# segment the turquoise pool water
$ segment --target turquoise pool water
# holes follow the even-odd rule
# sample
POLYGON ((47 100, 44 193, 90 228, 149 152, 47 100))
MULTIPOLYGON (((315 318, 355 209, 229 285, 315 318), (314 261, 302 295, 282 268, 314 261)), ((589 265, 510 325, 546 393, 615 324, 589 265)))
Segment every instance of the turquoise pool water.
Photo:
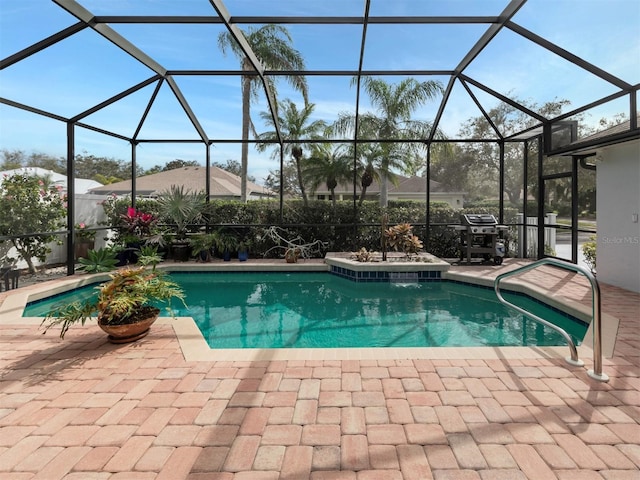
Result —
MULTIPOLYGON (((542 346, 565 345, 563 338, 554 331, 500 304, 492 290, 449 281, 440 281, 415 284, 357 283, 326 273, 174 273, 170 276, 186 289, 188 310, 178 311, 178 316, 192 316, 211 348, 296 348, 484 346, 542 346)), ((565 329, 579 345, 588 325, 522 295, 508 294, 504 296, 516 304, 565 329)), ((77 297, 92 294, 93 288, 86 287, 76 291, 30 305, 25 310, 24 316, 43 316, 55 303, 68 302, 77 297)))

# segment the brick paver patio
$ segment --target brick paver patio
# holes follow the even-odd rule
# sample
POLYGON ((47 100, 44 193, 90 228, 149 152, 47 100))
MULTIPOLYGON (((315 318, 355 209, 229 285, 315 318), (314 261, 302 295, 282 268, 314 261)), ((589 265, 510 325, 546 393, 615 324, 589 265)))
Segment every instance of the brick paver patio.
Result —
MULTIPOLYGON (((53 333, 44 336, 34 325, 0 324, 0 479, 133 480, 384 480, 468 480, 571 479, 640 480, 640 295, 602 284, 604 312, 621 319, 614 357, 603 362, 610 381, 604 384, 588 378, 585 367, 571 367, 559 358, 440 359, 251 361, 251 355, 229 362, 186 362, 171 325, 155 325, 148 337, 138 343, 122 346, 108 344, 103 333, 93 327, 73 328, 63 342, 53 333)), ((531 282, 590 306, 590 289, 582 276, 546 267, 526 275, 531 282)), ((497 269, 492 267, 453 267, 476 275, 491 276, 497 269)))

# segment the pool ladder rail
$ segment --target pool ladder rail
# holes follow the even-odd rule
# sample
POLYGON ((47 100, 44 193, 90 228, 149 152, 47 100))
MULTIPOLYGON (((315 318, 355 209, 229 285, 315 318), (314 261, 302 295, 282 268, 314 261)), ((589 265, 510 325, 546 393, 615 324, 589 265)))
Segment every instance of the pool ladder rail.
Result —
POLYGON ((592 316, 593 338, 593 369, 588 370, 588 375, 595 380, 605 382, 609 381, 608 375, 602 372, 602 341, 601 318, 601 298, 599 285, 593 274, 586 268, 572 263, 552 258, 543 258, 532 263, 498 275, 494 281, 494 289, 499 301, 532 319, 560 333, 569 345, 571 357, 565 359, 570 365, 583 366, 584 362, 578 358, 577 348, 572 338, 565 330, 506 300, 500 292, 500 282, 505 278, 523 273, 547 264, 582 274, 589 280, 592 290, 592 316))

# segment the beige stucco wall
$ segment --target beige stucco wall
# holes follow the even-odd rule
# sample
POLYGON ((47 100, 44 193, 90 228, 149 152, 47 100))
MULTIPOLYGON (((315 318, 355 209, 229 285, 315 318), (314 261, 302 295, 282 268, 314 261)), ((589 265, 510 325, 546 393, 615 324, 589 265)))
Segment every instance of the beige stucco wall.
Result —
POLYGON ((597 277, 599 281, 614 285, 636 292, 640 292, 640 222, 638 218, 640 214, 640 141, 636 141, 604 148, 598 152, 597 176, 597 277))

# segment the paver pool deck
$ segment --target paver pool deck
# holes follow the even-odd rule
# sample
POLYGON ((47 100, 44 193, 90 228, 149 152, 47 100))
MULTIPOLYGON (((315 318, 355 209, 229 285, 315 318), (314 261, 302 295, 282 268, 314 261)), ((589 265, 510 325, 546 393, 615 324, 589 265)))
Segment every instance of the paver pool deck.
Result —
MULTIPOLYGON (((5 480, 154 480, 425 480, 468 480, 571 479, 640 480, 640 295, 601 283, 603 312, 620 320, 613 356, 602 361, 609 383, 595 381, 586 374, 592 363, 589 346, 579 347, 587 367, 571 367, 559 356, 536 348, 494 349, 490 356, 470 349, 452 349, 441 355, 400 358, 267 360, 254 358, 250 350, 234 359, 189 361, 175 329, 176 322, 156 324, 145 339, 130 345, 110 345, 101 331, 93 326, 72 328, 63 342, 53 331, 43 336, 37 325, 3 321, 0 325, 0 479, 5 480)), ((591 307, 591 289, 584 276, 547 266, 524 274, 522 278, 549 293, 591 307)), ((452 272, 488 279, 522 263, 511 259, 500 266, 452 266, 452 272)))

